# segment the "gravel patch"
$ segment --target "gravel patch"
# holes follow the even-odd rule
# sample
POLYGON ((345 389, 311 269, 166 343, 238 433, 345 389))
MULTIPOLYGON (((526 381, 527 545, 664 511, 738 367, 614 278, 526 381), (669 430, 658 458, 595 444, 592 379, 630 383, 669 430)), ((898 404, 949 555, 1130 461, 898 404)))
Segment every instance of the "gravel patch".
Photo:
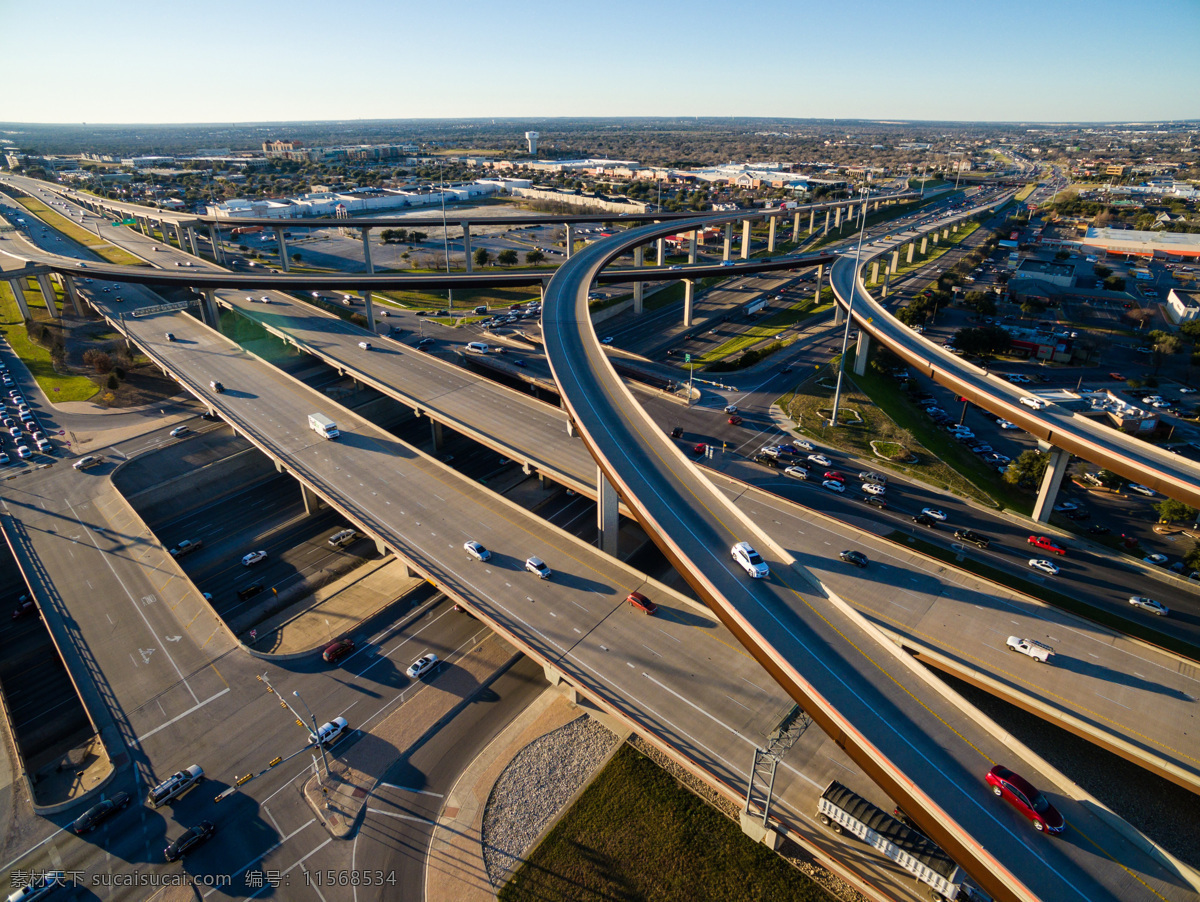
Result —
POLYGON ((503 772, 492 789, 483 818, 482 835, 484 862, 491 885, 498 890, 521 863, 545 830, 559 815, 576 794, 590 779, 613 748, 616 736, 594 719, 585 715, 534 741, 520 751, 503 772))

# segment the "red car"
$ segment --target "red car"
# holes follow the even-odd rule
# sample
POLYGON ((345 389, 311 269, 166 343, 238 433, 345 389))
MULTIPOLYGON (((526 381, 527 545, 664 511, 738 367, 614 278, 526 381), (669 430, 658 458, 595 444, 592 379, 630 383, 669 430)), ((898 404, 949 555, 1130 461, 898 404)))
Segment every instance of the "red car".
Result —
POLYGON ((627 601, 633 606, 643 611, 647 614, 652 615, 656 613, 657 605, 641 593, 633 592, 627 597, 627 601))
POLYGON ((737 415, 733 415, 728 418, 729 424, 736 426, 741 425, 743 421, 742 417, 737 415))
POLYGON ((1065 556, 1066 550, 1049 538, 1044 536, 1028 536, 1028 543, 1042 550, 1065 556))
POLYGON ((693 449, 693 453, 697 455, 703 455, 706 453, 707 447, 705 443, 697 443, 693 449))
POLYGON ((324 649, 322 657, 325 662, 332 664, 336 663, 349 654, 356 648, 355 643, 353 639, 347 637, 333 642, 324 649))
POLYGON ((1108 374, 1111 379, 1122 382, 1126 381, 1126 377, 1118 372, 1111 372, 1108 374))
POLYGON ((986 781, 992 788, 993 793, 1007 801, 1032 822, 1037 830, 1055 835, 1062 833, 1065 828, 1065 820, 1043 794, 1020 776, 1000 765, 996 765, 986 775, 986 781))
POLYGON ((838 471, 831 470, 824 473, 823 478, 829 480, 833 480, 839 482, 844 482, 846 477, 838 471))

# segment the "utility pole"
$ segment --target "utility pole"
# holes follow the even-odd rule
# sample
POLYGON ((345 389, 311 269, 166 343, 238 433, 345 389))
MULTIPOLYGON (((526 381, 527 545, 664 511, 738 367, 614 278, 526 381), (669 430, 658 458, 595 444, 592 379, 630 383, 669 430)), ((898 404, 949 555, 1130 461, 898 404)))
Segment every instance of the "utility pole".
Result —
POLYGON ((307 704, 300 695, 298 691, 294 691, 293 695, 301 700, 309 714, 313 725, 313 733, 314 739, 319 748, 326 778, 330 777, 330 774, 325 752, 324 746, 320 739, 317 723, 315 716, 307 704))

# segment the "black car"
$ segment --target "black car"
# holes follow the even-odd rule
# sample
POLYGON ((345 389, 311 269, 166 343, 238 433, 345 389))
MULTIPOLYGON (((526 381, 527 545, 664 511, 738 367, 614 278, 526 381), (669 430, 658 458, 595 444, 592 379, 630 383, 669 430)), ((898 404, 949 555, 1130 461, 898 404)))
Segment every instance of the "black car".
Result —
POLYGON ((210 381, 210 386, 214 392, 219 393, 223 393, 225 389, 223 385, 220 381, 212 380, 214 381, 210 381))
POLYGON ((1065 516, 1072 521, 1082 521, 1090 518, 1090 512, 1084 508, 1077 508, 1065 512, 1065 516))
POLYGON ((956 530, 954 534, 956 539, 973 544, 981 548, 987 548, 990 544, 990 538, 970 530, 966 530, 956 530))
POLYGON ((884 499, 874 495, 863 495, 858 498, 865 504, 883 510, 887 509, 888 505, 884 499))
POLYGON ((754 462, 772 469, 779 469, 781 465, 779 460, 775 457, 764 454, 759 454, 754 457, 754 462))
POLYGON ((915 523, 932 529, 936 528, 936 520, 923 513, 915 516, 911 517, 911 521, 915 523))
POLYGON ((1110 528, 1102 525, 1093 525, 1088 527, 1087 532, 1092 535, 1106 535, 1110 533, 1110 528))
POLYGON ((171 862, 180 860, 185 854, 209 839, 215 831, 215 825, 208 821, 203 821, 184 832, 181 836, 166 847, 164 853, 166 861, 171 862))
POLYGON ((671 437, 677 439, 682 438, 683 434, 683 430, 681 426, 677 426, 672 429, 671 433, 671 437))
POLYGON ((245 600, 254 596, 263 591, 264 585, 260 581, 247 586, 242 589, 238 590, 237 595, 240 600, 245 600))
POLYGON ((73 822, 72 828, 76 834, 83 834, 91 831, 113 814, 127 807, 131 798, 127 792, 117 792, 112 797, 101 802, 90 809, 73 822))
POLYGON ((839 553, 839 557, 843 561, 851 563, 860 568, 866 568, 869 562, 865 554, 860 551, 854 550, 846 550, 839 553))

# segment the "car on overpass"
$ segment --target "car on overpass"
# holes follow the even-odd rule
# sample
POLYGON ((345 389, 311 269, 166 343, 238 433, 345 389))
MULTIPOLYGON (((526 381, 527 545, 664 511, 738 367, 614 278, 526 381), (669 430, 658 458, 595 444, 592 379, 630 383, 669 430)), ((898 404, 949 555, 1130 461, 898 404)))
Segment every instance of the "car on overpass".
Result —
POLYGON ((1132 596, 1128 599, 1129 604, 1151 612, 1159 616, 1165 616, 1169 614, 1169 608, 1157 601, 1148 597, 1140 596, 1132 596))
POLYGON ((322 658, 326 663, 335 664, 348 655, 353 652, 356 646, 355 641, 351 638, 345 637, 339 639, 325 647, 322 654, 322 658))
POLYGON ((770 575, 769 566, 748 542, 743 541, 735 544, 731 549, 731 557, 737 563, 752 577, 758 579, 765 578, 770 575))
POLYGON ((432 670, 438 663, 438 658, 436 654, 430 653, 419 658, 410 665, 406 670, 406 675, 411 678, 415 679, 420 677, 432 670))
POLYGON ((1023 815, 1030 820, 1038 831, 1056 835, 1062 833, 1065 828, 1065 819, 1044 795, 1023 778, 1001 765, 995 765, 986 776, 986 781, 992 788, 993 793, 1011 804, 1023 815))

